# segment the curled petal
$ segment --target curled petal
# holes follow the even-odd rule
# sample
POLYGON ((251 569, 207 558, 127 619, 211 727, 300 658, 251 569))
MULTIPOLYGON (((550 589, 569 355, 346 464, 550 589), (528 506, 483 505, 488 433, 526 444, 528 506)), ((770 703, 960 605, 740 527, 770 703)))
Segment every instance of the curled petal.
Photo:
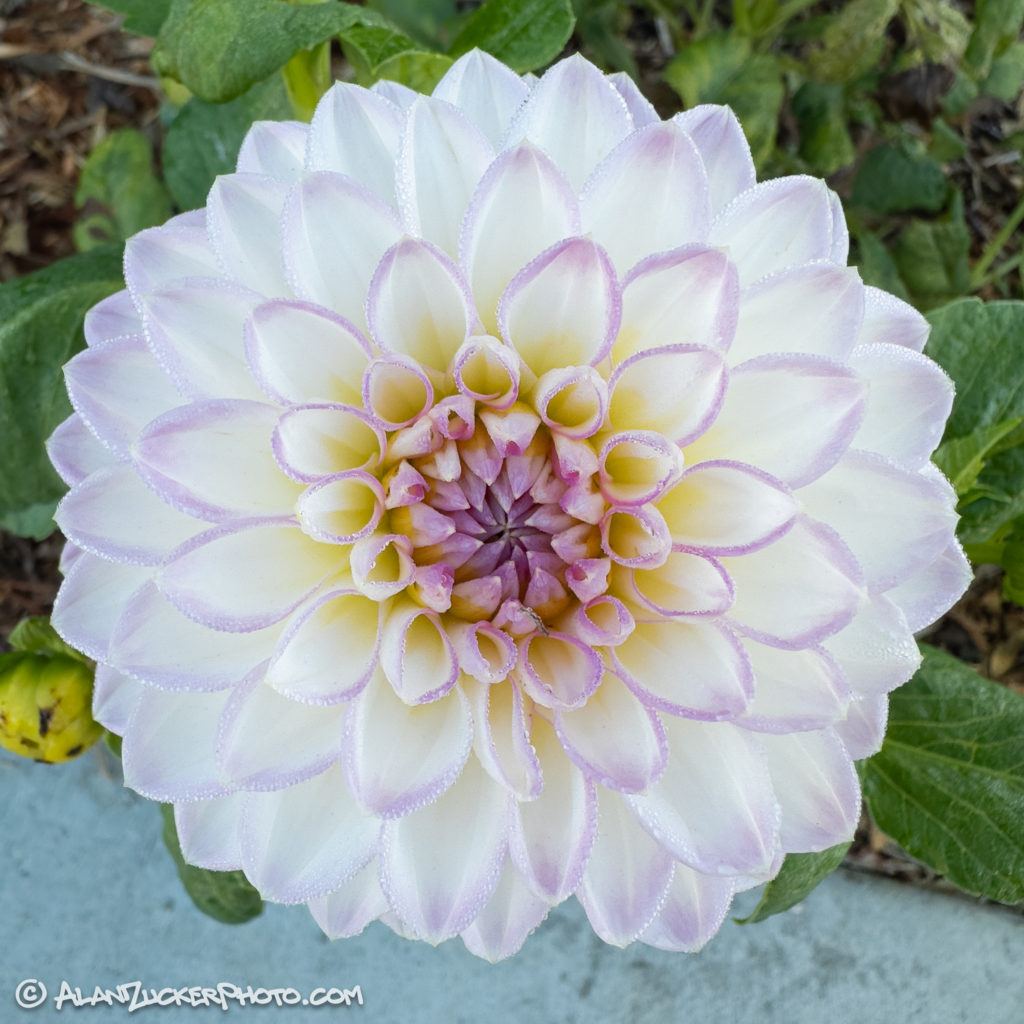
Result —
POLYGON ((406 356, 390 354, 378 357, 368 364, 363 375, 361 392, 363 406, 385 430, 393 430, 408 426, 429 409, 433 402, 434 392, 428 376, 418 363, 406 356))
POLYGON ((307 483, 342 472, 362 469, 373 470, 383 458, 386 445, 385 433, 360 409, 344 405, 320 404, 295 406, 283 413, 275 426, 271 445, 278 464, 292 479, 307 483))
POLYGON ((666 898, 672 879, 674 865, 672 855, 640 826, 618 794, 598 788, 599 828, 577 895, 595 931, 605 942, 623 947, 635 940, 649 926, 666 898))
POLYGON ((537 376, 567 365, 595 364, 606 356, 618 331, 621 313, 621 297, 615 271, 603 249, 585 238, 572 238, 552 246, 523 268, 512 280, 502 295, 497 312, 497 320, 503 337, 537 376))
POLYGON ((384 493, 379 481, 370 474, 357 469, 323 478, 306 489, 296 503, 296 514, 303 530, 313 539, 335 544, 349 544, 373 532, 384 513, 384 493))
POLYGON ((722 614, 731 606, 734 595, 732 582, 722 565, 713 558, 687 551, 673 550, 663 566, 656 569, 630 569, 629 597, 660 616, 713 616, 722 614))
POLYGON ((344 725, 344 769, 351 789, 365 810, 382 818, 406 815, 434 800, 451 786, 462 770, 470 751, 472 739, 472 721, 468 701, 458 686, 443 699, 413 706, 404 703, 395 693, 382 671, 378 670, 361 693, 351 704, 344 725))
POLYGON ((460 670, 487 685, 498 683, 506 679, 515 664, 517 655, 515 644, 509 635, 486 621, 458 622, 448 625, 447 629, 458 658, 460 670))
POLYGON ((591 436, 604 424, 608 405, 608 389, 603 377, 590 366, 569 366, 550 370, 543 374, 535 386, 533 394, 534 406, 542 421, 551 429, 571 438, 582 438, 591 436))
POLYGON ((412 582, 416 567, 412 557, 412 546, 408 538, 402 535, 374 533, 357 541, 352 547, 350 562, 353 581, 356 588, 372 600, 381 601, 400 593, 412 582))
POLYGON ((665 767, 668 752, 665 734, 658 715, 644 706, 638 698, 613 675, 606 673, 597 689, 582 707, 574 710, 556 710, 554 720, 558 736, 570 757, 590 779, 604 787, 628 793, 642 792, 657 781, 665 767))
POLYGON ((381 630, 380 658, 382 669, 397 695, 407 704, 416 705, 436 701, 449 693, 458 678, 459 666, 455 651, 438 614, 409 600, 397 601, 387 614, 381 630))
POLYGON ((570 708, 582 706, 598 686, 601 678, 602 668, 599 656, 591 647, 570 635, 550 631, 544 634, 532 633, 520 642, 519 663, 521 667, 521 680, 525 690, 535 701, 545 707, 570 708))
POLYGON ((658 500, 677 483, 682 473, 683 456, 678 446, 656 431, 630 431, 611 435, 605 441, 600 451, 598 476, 601 490, 610 503, 617 505, 639 505, 658 500))
POLYGON ((642 505, 636 508, 630 507, 611 508, 600 521, 602 549, 614 563, 628 567, 639 568, 656 568, 664 564, 671 552, 671 538, 667 524, 659 511, 651 505, 642 505))
POLYGON ((381 883, 390 905, 415 935, 437 944, 465 929, 478 915, 495 891, 507 847, 506 807, 509 795, 471 758, 458 781, 435 802, 407 816, 385 823, 381 856, 381 883))
POLYGON ((455 354, 452 363, 452 373, 456 386, 462 394, 495 410, 503 410, 512 406, 518 398, 521 360, 516 352, 496 339, 486 336, 476 336, 466 340, 455 354))
POLYGON ((509 852, 513 862, 531 890, 550 903, 559 903, 578 888, 597 830, 597 804, 594 786, 568 758, 551 724, 535 715, 531 737, 543 774, 543 788, 536 800, 512 802, 509 823, 509 852))
POLYGON ((240 825, 242 867, 247 877, 266 898, 282 903, 300 903, 331 892, 367 864, 374 856, 381 827, 380 822, 364 815, 349 792, 340 768, 336 766, 315 777, 283 790, 264 793, 250 793, 245 796, 240 825))

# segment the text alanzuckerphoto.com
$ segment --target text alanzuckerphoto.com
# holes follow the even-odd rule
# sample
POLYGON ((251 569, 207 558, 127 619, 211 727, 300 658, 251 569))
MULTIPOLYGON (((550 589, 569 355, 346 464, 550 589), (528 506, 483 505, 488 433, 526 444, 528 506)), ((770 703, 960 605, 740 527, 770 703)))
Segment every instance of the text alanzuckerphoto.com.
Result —
POLYGON ((63 979, 56 994, 51 997, 45 984, 35 979, 25 979, 16 986, 14 997, 16 1004, 23 1009, 36 1009, 50 1001, 55 1009, 124 1006, 129 1013, 148 1008, 174 1006, 198 1007, 215 1006, 225 1011, 232 1007, 289 1006, 362 1006, 364 1001, 361 987, 316 987, 306 995, 292 987, 274 988, 240 986, 226 982, 219 982, 213 987, 196 986, 145 988, 140 981, 124 982, 110 988, 96 986, 91 989, 73 986, 63 979))

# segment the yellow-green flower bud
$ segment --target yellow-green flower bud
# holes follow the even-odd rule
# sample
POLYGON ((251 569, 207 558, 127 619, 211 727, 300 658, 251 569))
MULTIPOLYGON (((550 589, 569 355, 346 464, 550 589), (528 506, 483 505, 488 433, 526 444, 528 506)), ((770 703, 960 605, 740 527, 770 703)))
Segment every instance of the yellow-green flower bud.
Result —
POLYGON ((77 756, 94 744, 103 735, 104 729, 92 719, 91 706, 93 671, 83 662, 69 656, 17 653, 0 658, 0 745, 17 754, 47 763, 64 762, 77 756))

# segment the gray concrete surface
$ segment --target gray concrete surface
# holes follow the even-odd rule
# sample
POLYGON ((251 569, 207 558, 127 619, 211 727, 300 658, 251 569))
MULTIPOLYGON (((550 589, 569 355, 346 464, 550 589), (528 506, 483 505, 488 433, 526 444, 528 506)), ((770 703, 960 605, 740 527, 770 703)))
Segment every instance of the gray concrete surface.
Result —
POLYGON ((646 1022, 830 1024, 885 1022, 1024 1024, 1024 920, 999 909, 840 872, 791 913, 754 927, 726 923, 717 938, 698 956, 666 954, 637 944, 624 951, 607 947, 594 937, 574 901, 557 909, 516 958, 493 967, 469 955, 458 940, 434 948, 402 940, 375 923, 359 938, 331 944, 303 908, 270 907, 258 920, 239 927, 222 926, 198 913, 181 890, 171 861, 162 846, 158 810, 119 786, 116 760, 94 752, 63 768, 40 766, 0 753, 0 1023, 149 1020, 169 1024, 224 1016, 219 1008, 95 1006, 54 1005, 63 981, 90 996, 95 988, 139 981, 145 989, 233 984, 243 988, 293 988, 305 997, 318 987, 360 988, 364 1005, 285 1008, 230 1005, 228 1020, 309 1024, 347 1019, 384 1022, 646 1022), (14 991, 24 979, 39 979, 50 993, 34 1011, 17 1008, 14 991))

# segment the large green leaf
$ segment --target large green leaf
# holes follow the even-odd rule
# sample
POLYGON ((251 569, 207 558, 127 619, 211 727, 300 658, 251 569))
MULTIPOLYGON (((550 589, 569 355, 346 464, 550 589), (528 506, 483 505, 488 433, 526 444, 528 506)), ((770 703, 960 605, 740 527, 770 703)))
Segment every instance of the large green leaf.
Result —
POLYGON ((914 220, 901 232, 893 251, 893 259, 903 280, 920 308, 929 309, 959 297, 969 291, 970 283, 968 260, 970 244, 970 234, 964 218, 962 195, 954 191, 951 207, 947 214, 935 220, 914 220))
POLYGON ((0 285, 0 476, 0 525, 7 529, 40 538, 53 531, 52 510, 66 488, 51 466, 43 443, 70 411, 60 367, 85 344, 81 323, 87 309, 122 286, 120 246, 109 246, 60 261, 45 269, 0 285))
POLYGON ((870 812, 881 830, 892 837, 912 855, 971 893, 1008 903, 1024 900, 1024 698, 986 679, 949 654, 923 646, 924 661, 915 678, 892 694, 887 735, 881 751, 863 764, 863 785, 870 812))
POLYGON ((570 0, 489 0, 472 14, 454 40, 450 50, 451 56, 458 56, 474 48, 485 50, 518 72, 524 73, 546 65, 557 57, 572 33, 575 19, 570 0))
POLYGON ((168 128, 164 144, 163 165, 165 181, 176 203, 183 209, 194 209, 204 205, 210 188, 218 174, 229 173, 234 170, 239 149, 247 131, 255 120, 275 120, 290 117, 291 108, 282 76, 275 75, 231 102, 223 104, 212 104, 195 97, 188 101, 168 128))
POLYGON ((164 842, 174 861, 185 890, 199 910, 218 921, 228 924, 242 924, 259 915, 263 909, 263 902, 257 890, 250 884, 241 871, 215 871, 199 868, 186 863, 182 854, 174 820, 173 806, 162 804, 164 842))
POLYGON ((765 54, 753 54, 749 40, 733 33, 717 33, 696 40, 683 49, 664 70, 664 79, 683 99, 687 107, 703 103, 718 103, 730 105, 742 123, 756 163, 760 164, 770 153, 774 145, 784 92, 781 67, 776 58, 765 54))
POLYGON ((199 98, 218 103, 233 99, 284 66, 294 53, 314 46, 359 24, 393 29, 389 21, 377 12, 337 0, 300 7, 282 0, 173 0, 171 12, 162 28, 151 57, 154 69, 183 83, 199 98))
POLYGON ((933 460, 948 478, 958 496, 968 495, 975 487, 987 460, 1003 440, 1021 425, 1022 419, 1015 418, 990 426, 980 426, 965 437, 951 438, 941 444, 934 454, 933 460))
POLYGON ((123 129, 109 135, 94 147, 83 167, 75 199, 82 212, 73 229, 76 246, 82 252, 102 244, 124 240, 140 230, 164 222, 171 214, 170 200, 164 187, 154 174, 152 152, 147 138, 135 129, 123 129))
POLYGON ((446 36, 450 35, 450 28, 458 19, 456 0, 367 0, 366 6, 385 16, 409 36, 416 40, 419 48, 423 46, 437 47, 446 45, 446 36))
POLYGON ((748 917, 736 920, 741 924, 758 923, 776 914, 786 911, 800 902, 829 875, 839 867, 849 847, 848 842, 817 853, 790 854, 786 856, 779 874, 766 887, 758 904, 748 917))
POLYGON ((937 161, 923 153, 911 153, 906 147, 883 144, 869 151, 860 166, 853 184, 850 200, 853 205, 860 206, 882 215, 903 211, 914 210, 937 212, 945 205, 948 187, 941 165, 937 161))
POLYGON ((172 0, 90 0, 90 2, 126 15, 123 25, 125 30, 147 36, 156 36, 168 15, 172 0))
POLYGON ((357 83, 368 86, 377 80, 380 66, 405 53, 422 52, 422 47, 396 27, 355 24, 341 33, 341 39, 346 57, 355 70, 357 83))

